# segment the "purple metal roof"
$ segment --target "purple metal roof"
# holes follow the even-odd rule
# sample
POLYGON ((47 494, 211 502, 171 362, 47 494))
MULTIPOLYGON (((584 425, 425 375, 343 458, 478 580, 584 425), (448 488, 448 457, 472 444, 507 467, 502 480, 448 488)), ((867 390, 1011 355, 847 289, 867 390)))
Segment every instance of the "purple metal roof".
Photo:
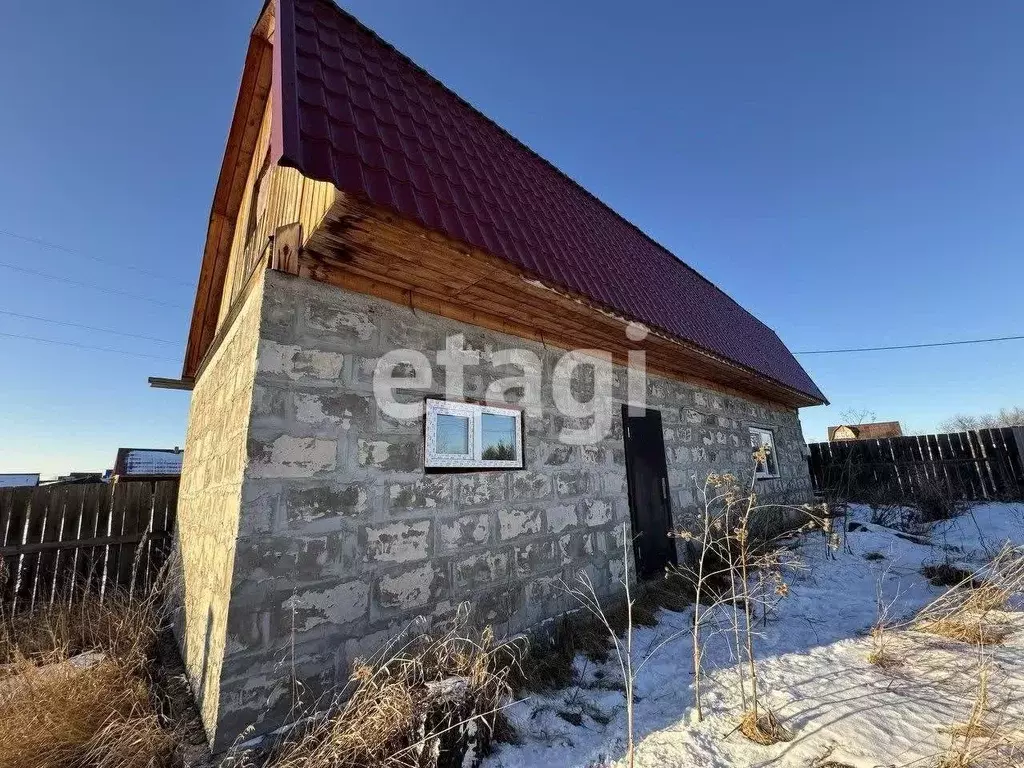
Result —
POLYGON ((500 257, 557 286, 580 293, 627 316, 670 333, 819 400, 826 399, 776 334, 706 279, 464 101, 329 0, 276 0, 274 150, 281 163, 394 211, 425 226, 500 257))

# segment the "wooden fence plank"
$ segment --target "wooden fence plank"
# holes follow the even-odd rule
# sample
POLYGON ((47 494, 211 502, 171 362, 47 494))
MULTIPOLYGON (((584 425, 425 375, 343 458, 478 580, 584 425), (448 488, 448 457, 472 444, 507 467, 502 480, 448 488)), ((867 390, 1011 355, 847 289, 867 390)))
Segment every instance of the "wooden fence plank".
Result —
POLYGON ((1024 497, 1024 427, 1008 427, 1003 429, 1004 439, 1007 449, 1007 457, 1014 488, 1012 494, 1013 499, 1024 497))
MULTIPOLYGON (((68 487, 65 509, 58 544, 77 542, 80 536, 80 526, 87 486, 75 485, 68 487)), ((50 598, 51 603, 55 600, 68 597, 73 587, 76 570, 74 548, 61 547, 55 552, 53 586, 50 598)))
MULTIPOLYGON (((26 515, 24 543, 29 544, 41 542, 44 532, 48 504, 53 496, 46 489, 33 488, 26 507, 26 515)), ((34 592, 40 556, 37 551, 22 555, 17 584, 15 588, 13 610, 30 610, 34 592)))
MULTIPOLYGON (((102 493, 94 491, 90 485, 84 494, 82 514, 79 526, 79 539, 92 539, 96 537, 98 529, 101 508, 110 502, 106 498, 110 486, 104 485, 102 493)), ((96 552, 94 548, 82 546, 78 548, 75 554, 76 572, 74 577, 73 588, 75 595, 90 590, 93 584, 97 582, 96 552)))
MULTIPOLYGON (((7 521, 4 536, 5 543, 12 545, 19 545, 23 543, 24 535, 24 524, 32 493, 32 488, 4 489, 3 494, 7 497, 6 512, 7 521)), ((20 554, 9 554, 4 557, 3 567, 0 571, 0 604, 12 604, 19 577, 22 558, 20 554)))
POLYGON ((139 551, 138 543, 129 540, 132 536, 147 531, 151 520, 151 482, 135 482, 122 484, 124 496, 124 507, 125 511, 121 534, 123 542, 120 548, 118 571, 115 583, 119 587, 131 590, 134 582, 134 570, 137 566, 136 555, 139 551))
MULTIPOLYGON (((55 575, 55 561, 57 552, 41 550, 37 556, 37 568, 33 588, 31 604, 34 608, 38 604, 47 605, 52 597, 55 575)), ((45 504, 46 514, 40 538, 41 542, 57 542, 60 536, 67 503, 69 487, 57 487, 45 504)))
POLYGON ((100 595, 105 595, 107 591, 117 583, 118 566, 121 546, 117 541, 122 534, 126 509, 126 500, 125 485, 119 486, 116 482, 112 484, 110 510, 106 531, 112 542, 105 547, 105 563, 100 595))

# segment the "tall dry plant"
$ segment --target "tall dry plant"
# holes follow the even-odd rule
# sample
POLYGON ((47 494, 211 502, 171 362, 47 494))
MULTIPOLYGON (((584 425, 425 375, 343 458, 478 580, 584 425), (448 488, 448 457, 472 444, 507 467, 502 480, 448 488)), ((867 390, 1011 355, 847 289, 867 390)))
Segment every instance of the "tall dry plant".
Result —
POLYGON ((938 762, 937 768, 1017 768, 1024 759, 1024 745, 1020 741, 1015 722, 1007 715, 1010 700, 993 703, 993 664, 986 658, 984 645, 978 647, 977 681, 975 693, 967 719, 953 724, 949 729, 950 744, 938 762))
POLYGON ((669 578, 641 585, 632 581, 630 571, 631 543, 625 522, 622 529, 624 573, 621 580, 625 600, 602 601, 592 580, 586 570, 579 573, 574 584, 564 586, 565 590, 590 614, 590 619, 584 622, 577 620, 575 626, 597 628, 608 642, 618 664, 623 681, 626 712, 626 762, 631 768, 635 758, 635 681, 642 670, 664 646, 681 636, 687 634, 686 630, 672 632, 647 647, 641 658, 634 655, 634 627, 639 625, 652 626, 657 624, 657 612, 659 608, 677 611, 685 610, 691 603, 692 594, 688 583, 678 578, 669 578))
POLYGON ((634 703, 634 691, 635 677, 633 653, 633 615, 634 603, 631 591, 629 539, 626 523, 623 523, 623 551, 624 573, 622 580, 625 592, 625 628, 622 639, 612 625, 588 573, 584 571, 578 574, 576 585, 566 587, 567 591, 590 613, 605 630, 612 644, 613 649, 623 680, 627 718, 626 731, 627 744, 626 759, 629 768, 633 768, 635 756, 634 703))
MULTIPOLYGON (((749 738, 766 744, 789 737, 771 711, 764 709, 757 673, 756 616, 760 611, 762 623, 766 623, 773 606, 788 594, 788 586, 782 575, 783 565, 794 566, 781 542, 793 532, 825 527, 822 512, 807 505, 760 503, 754 489, 755 476, 743 487, 734 475, 711 473, 699 489, 703 504, 691 528, 677 531, 674 535, 686 542, 691 557, 677 570, 692 581, 697 597, 692 626, 695 705, 698 720, 703 719, 703 661, 708 642, 721 632, 708 624, 725 610, 729 624, 725 631, 731 653, 735 659, 742 710, 741 729, 749 738), (760 522, 771 512, 793 515, 801 524, 773 532, 760 522)), ((839 536, 828 536, 829 547, 838 546, 839 536)), ((754 456, 755 463, 765 461, 763 450, 754 456)))
POLYGON ((885 598, 883 586, 891 571, 891 564, 878 575, 876 582, 876 618, 871 630, 872 648, 868 655, 868 662, 880 668, 890 670, 902 665, 903 657, 894 650, 894 628, 899 624, 895 616, 895 607, 900 601, 900 595, 899 590, 890 600, 885 598))

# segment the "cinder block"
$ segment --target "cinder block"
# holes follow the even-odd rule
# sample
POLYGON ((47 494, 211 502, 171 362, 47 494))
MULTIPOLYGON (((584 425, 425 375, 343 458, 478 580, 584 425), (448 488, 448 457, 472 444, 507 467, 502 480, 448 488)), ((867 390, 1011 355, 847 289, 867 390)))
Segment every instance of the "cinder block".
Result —
POLYGON ((430 552, 431 521, 425 520, 417 522, 397 522, 380 526, 369 527, 365 528, 366 542, 365 558, 368 562, 385 563, 408 563, 426 559, 430 552))

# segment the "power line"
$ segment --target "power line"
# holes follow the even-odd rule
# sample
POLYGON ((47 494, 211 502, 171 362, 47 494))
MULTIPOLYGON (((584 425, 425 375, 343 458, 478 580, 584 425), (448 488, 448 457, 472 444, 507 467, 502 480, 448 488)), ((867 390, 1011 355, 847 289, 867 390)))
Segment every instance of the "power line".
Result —
POLYGON ((1024 335, 1009 336, 975 339, 901 345, 855 348, 846 348, 795 352, 796 355, 831 354, 897 350, 977 344, 1017 340, 1024 340, 1024 335))
POLYGON ((78 348, 96 351, 100 351, 114 353, 128 356, 158 360, 172 362, 181 362, 174 358, 151 355, 112 348, 82 344, 77 343, 43 338, 25 335, 0 332, 0 337, 4 337, 78 348))
POLYGON ((181 285, 192 286, 190 282, 169 277, 134 265, 124 264, 96 256, 42 239, 28 236, 0 229, 0 235, 30 243, 43 247, 79 256, 97 262, 129 270, 165 281, 173 282, 181 285))
POLYGON ((20 272, 87 288, 109 294, 123 296, 171 308, 188 308, 183 305, 166 302, 132 293, 118 290, 43 272, 2 262, 0 262, 0 267, 20 272))
POLYGON ((97 327, 71 322, 52 319, 33 315, 25 314, 4 310, 0 310, 0 314, 6 315, 19 318, 94 331, 122 336, 164 344, 178 344, 179 342, 143 335, 137 334, 111 329, 97 327))

